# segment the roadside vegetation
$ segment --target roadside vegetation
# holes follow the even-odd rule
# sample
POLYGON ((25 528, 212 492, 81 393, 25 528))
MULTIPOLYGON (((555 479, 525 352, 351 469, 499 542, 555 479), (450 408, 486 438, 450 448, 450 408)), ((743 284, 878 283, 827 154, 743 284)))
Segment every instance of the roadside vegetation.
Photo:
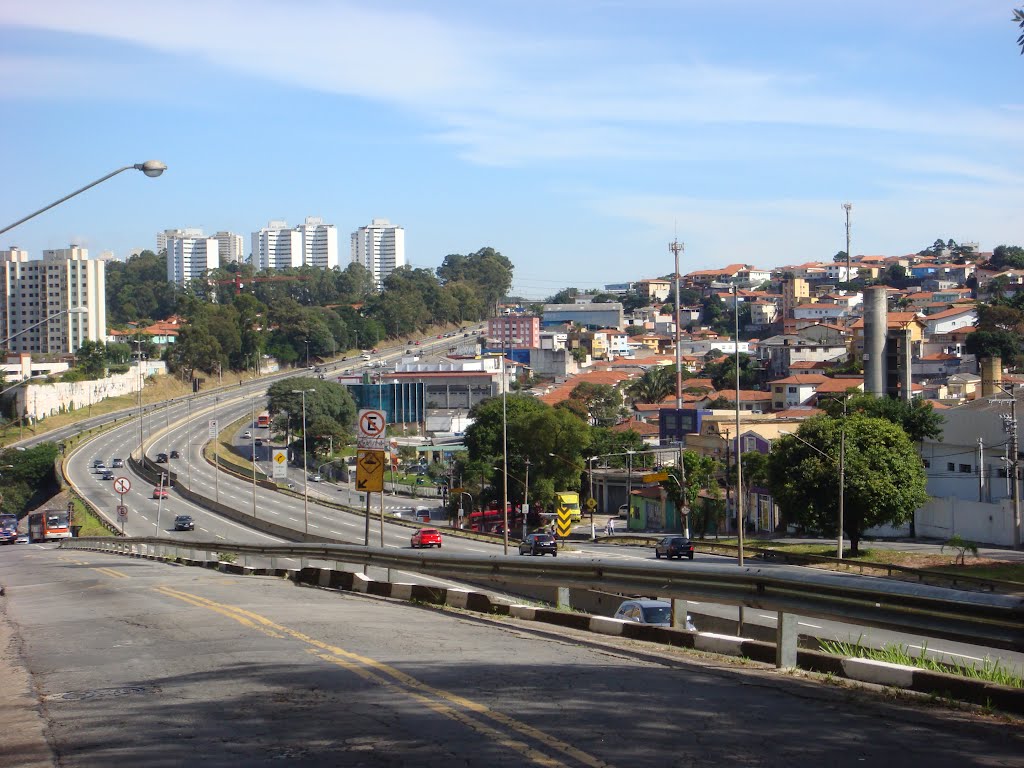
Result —
POLYGON ((939 662, 927 656, 927 646, 923 647, 918 654, 914 654, 908 647, 900 645, 887 645, 880 649, 871 648, 863 645, 858 639, 856 643, 822 640, 821 647, 825 652, 843 657, 862 658, 945 673, 1017 688, 1024 688, 1024 681, 1020 670, 1004 667, 998 660, 984 659, 980 663, 966 664, 939 662))

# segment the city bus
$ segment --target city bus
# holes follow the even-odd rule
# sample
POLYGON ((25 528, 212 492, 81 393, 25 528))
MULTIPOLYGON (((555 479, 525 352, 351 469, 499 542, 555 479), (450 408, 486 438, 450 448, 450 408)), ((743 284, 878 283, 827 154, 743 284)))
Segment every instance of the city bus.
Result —
POLYGON ((30 542, 35 542, 67 538, 71 537, 68 512, 63 510, 50 510, 43 512, 36 512, 29 515, 28 533, 30 542))
POLYGON ((18 519, 15 514, 0 514, 0 544, 8 544, 15 543, 17 538, 17 531, 18 519))
POLYGON ((262 412, 257 416, 256 425, 255 423, 256 428, 269 428, 270 424, 270 416, 268 412, 262 412))
MULTIPOLYGON (((502 512, 498 503, 492 503, 488 508, 482 511, 474 511, 468 515, 466 523, 468 530, 479 532, 500 532, 505 522, 505 516, 502 512)), ((508 520, 510 531, 514 532, 522 527, 522 514, 509 503, 508 508, 508 520)))

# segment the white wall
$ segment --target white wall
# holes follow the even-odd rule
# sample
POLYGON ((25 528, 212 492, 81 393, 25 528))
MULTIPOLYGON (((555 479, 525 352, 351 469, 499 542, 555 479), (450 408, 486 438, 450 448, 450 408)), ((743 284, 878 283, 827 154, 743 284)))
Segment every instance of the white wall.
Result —
MULTIPOLYGON (((36 385, 30 384, 20 387, 16 391, 17 414, 24 414, 32 421, 37 421, 64 411, 86 408, 92 403, 97 403, 105 398, 137 393, 140 385, 140 374, 134 369, 126 373, 112 375, 103 379, 88 381, 36 385)), ((161 361, 145 361, 142 376, 162 375, 166 373, 166 365, 161 361)))
POLYGON ((930 537, 945 540, 956 534, 967 540, 982 544, 1010 546, 1013 542, 1012 530, 1013 526, 1012 501, 1005 499, 993 504, 950 497, 933 499, 915 514, 916 534, 920 537, 930 537))

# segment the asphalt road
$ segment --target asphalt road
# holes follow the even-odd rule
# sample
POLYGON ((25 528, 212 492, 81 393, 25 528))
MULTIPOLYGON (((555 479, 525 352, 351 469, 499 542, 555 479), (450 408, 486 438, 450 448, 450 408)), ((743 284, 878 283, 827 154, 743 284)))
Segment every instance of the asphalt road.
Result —
MULTIPOLYGON (((320 496, 361 507, 363 497, 350 489, 327 483, 309 483, 310 500, 307 514, 303 500, 257 487, 254 506, 252 483, 216 470, 203 459, 200 449, 209 438, 208 420, 215 415, 222 426, 261 410, 262 399, 253 400, 254 393, 246 391, 238 403, 218 405, 216 412, 202 413, 201 405, 169 404, 164 413, 151 414, 142 422, 147 441, 152 432, 170 428, 149 450, 149 455, 179 449, 183 458, 169 461, 181 482, 233 506, 297 531, 305 530, 349 543, 364 542, 365 518, 315 503, 320 496), (176 424, 190 412, 193 418, 176 424)), ((124 500, 130 510, 124 531, 130 536, 160 536, 177 540, 197 539, 263 543, 281 541, 276 537, 255 530, 185 501, 172 486, 165 501, 152 499, 153 488, 128 473, 133 487, 124 500), (196 532, 174 532, 174 514, 191 514, 196 522, 196 532)), ((801 634, 871 647, 902 646, 916 654, 923 653, 937 660, 973 666, 995 661, 1020 673, 1024 668, 1024 654, 1003 651, 848 624, 815 617, 797 617, 801 634)), ((124 457, 140 443, 138 421, 109 430, 71 458, 68 471, 82 490, 111 514, 119 500, 110 481, 104 481, 89 466, 94 458, 101 458, 109 465, 113 457, 124 457)), ((573 541, 563 556, 620 560, 653 559, 651 548, 573 541)), ((446 535, 444 550, 479 555, 501 555, 501 544, 446 535)), ((687 611, 734 621, 738 615, 735 607, 690 601, 687 611)), ((412 528, 388 521, 384 527, 384 546, 408 547, 412 528)), ((446 585, 452 582, 408 572, 393 574, 371 572, 370 577, 446 585)), ((269 432, 242 426, 235 441, 240 454, 250 450, 255 439, 269 432), (252 440, 239 437, 247 428, 254 434, 252 440)), ((774 628, 775 614, 746 609, 744 623, 774 628)), ((385 512, 394 512, 422 502, 385 494, 385 512)), ((697 553, 696 560, 675 562, 677 568, 699 568, 702 562, 720 563, 722 557, 697 553)), ((379 496, 374 495, 371 543, 380 544, 379 496)), ((294 487, 301 492, 305 479, 299 468, 289 469, 294 487)), ((749 566, 757 568, 792 568, 784 565, 751 560, 749 566)), ((269 446, 262 447, 260 455, 269 459, 269 446)), ((281 561, 282 568, 300 565, 281 561)), ((513 542, 510 556, 518 556, 513 542)), ((426 504, 437 504, 436 500, 421 500, 426 504)))
MULTIPOLYGON (((1020 766, 1024 743, 1016 724, 819 683, 737 662, 691 656, 559 630, 560 635, 513 620, 496 620, 351 594, 299 587, 280 579, 232 576, 204 570, 98 554, 57 550, 51 545, 25 545, 0 549, 0 582, 8 589, 1 608, 17 632, 19 653, 31 676, 32 693, 5 690, 5 711, 28 706, 38 694, 49 741, 62 768, 218 766, 518 766, 779 766, 1020 766)), ((4 744, 28 748, 29 732, 5 733, 4 744)), ((18 765, 18 753, 0 751, 0 765, 18 765)))

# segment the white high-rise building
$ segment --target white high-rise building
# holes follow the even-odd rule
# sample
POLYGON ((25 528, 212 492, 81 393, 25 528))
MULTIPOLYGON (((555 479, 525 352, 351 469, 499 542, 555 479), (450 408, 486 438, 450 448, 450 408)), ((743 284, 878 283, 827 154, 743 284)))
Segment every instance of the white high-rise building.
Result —
POLYGON ((26 251, 16 248, 0 253, 0 338, 9 340, 5 345, 9 351, 42 354, 74 354, 85 340, 100 342, 106 339, 105 262, 99 259, 88 259, 88 250, 74 246, 64 249, 43 251, 43 259, 30 259, 26 251), (82 308, 85 312, 68 312, 82 308))
POLYGON ((217 240, 218 244, 219 257, 221 265, 225 265, 231 263, 243 263, 246 259, 246 255, 244 251, 244 239, 241 235, 225 231, 221 231, 212 236, 217 240))
POLYGON ((405 249, 404 228, 392 224, 386 219, 373 218, 369 226, 361 227, 351 235, 351 261, 363 265, 372 275, 378 291, 382 288, 384 280, 397 268, 405 265, 405 249))
POLYGON ((251 257, 253 265, 257 271, 272 269, 283 269, 302 266, 302 256, 303 234, 297 229, 290 229, 284 220, 273 220, 264 228, 251 235, 252 246, 251 257))
POLYGON ((167 249, 168 239, 171 237, 204 237, 203 233, 201 228, 185 228, 181 229, 168 229, 156 234, 156 253, 158 254, 167 249))
POLYGON ((220 266, 219 251, 219 242, 215 237, 197 236, 183 236, 175 234, 167 236, 166 245, 168 281, 183 288, 191 280, 204 278, 210 270, 216 269, 220 266))
POLYGON ((303 225, 298 227, 303 236, 303 265, 325 269, 332 269, 338 266, 338 247, 337 230, 335 225, 324 224, 322 218, 314 217, 307 217, 303 225))

